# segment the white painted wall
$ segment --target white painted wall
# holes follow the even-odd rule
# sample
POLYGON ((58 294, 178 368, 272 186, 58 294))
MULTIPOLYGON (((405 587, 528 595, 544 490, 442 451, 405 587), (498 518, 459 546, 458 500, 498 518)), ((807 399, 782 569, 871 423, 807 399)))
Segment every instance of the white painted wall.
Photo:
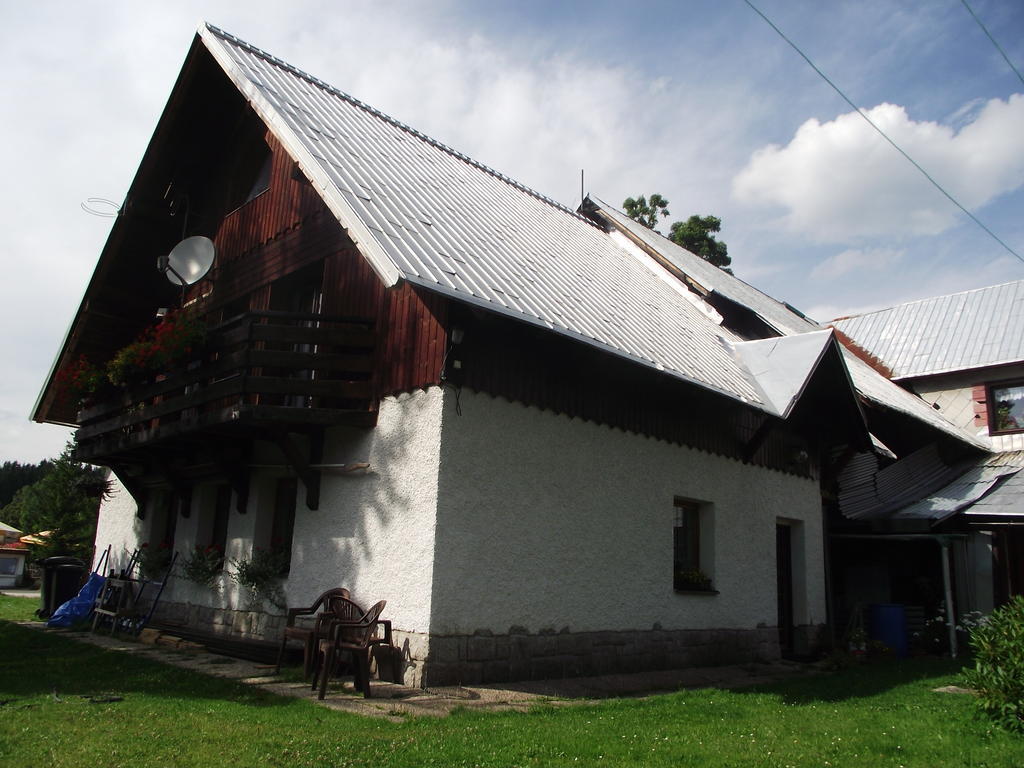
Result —
POLYGON ((325 463, 370 462, 369 473, 346 476, 323 474, 319 511, 306 510, 301 491, 294 536, 292 574, 287 582, 290 604, 308 603, 324 590, 341 585, 351 590, 354 599, 366 608, 382 598, 389 601, 384 616, 391 619, 395 628, 411 632, 426 632, 429 626, 442 407, 442 392, 436 388, 386 399, 381 403, 377 427, 371 430, 340 429, 330 432, 325 451, 325 463))
MULTIPOLYGON (((429 622, 442 400, 441 390, 435 388, 382 401, 376 429, 336 428, 327 434, 323 463, 370 462, 369 472, 347 476, 323 473, 319 509, 311 512, 305 505, 305 488, 299 484, 290 575, 283 585, 288 605, 308 605, 327 588, 344 586, 366 607, 383 598, 389 602, 385 614, 399 630, 426 632, 429 622)), ((226 554, 229 560, 250 556, 254 542, 266 546, 273 512, 276 480, 287 472, 283 469, 260 469, 253 471, 247 514, 238 514, 233 499, 228 527, 226 554)), ((115 566, 123 564, 121 554, 148 540, 156 516, 148 513, 144 521, 136 517, 136 504, 120 483, 115 483, 115 493, 101 505, 97 537, 98 552, 112 543, 115 566)), ((225 573, 214 591, 179 578, 171 579, 161 600, 220 608, 246 608, 248 597, 225 573)), ((190 517, 177 520, 175 547, 183 558, 194 548, 215 506, 216 486, 208 485, 194 489, 190 517)), ((258 445, 254 463, 280 463, 284 460, 271 445, 258 445)), ((266 605, 269 612, 284 612, 266 605)))
MULTIPOLYGON (((323 473, 320 509, 306 510, 301 483, 297 508, 291 574, 284 584, 289 605, 307 604, 326 588, 346 585, 364 605, 384 598, 396 631, 460 634, 485 629, 501 634, 513 627, 578 631, 645 629, 751 628, 776 625, 775 525, 778 518, 801 522, 805 584, 797 598, 796 624, 825 621, 819 493, 815 482, 464 390, 461 417, 455 413, 454 392, 434 388, 383 401, 375 430, 340 428, 328 432, 324 463, 370 462, 369 473, 344 476, 323 473), (673 499, 676 495, 709 502, 714 526, 713 579, 718 596, 676 594, 672 587, 673 499)), ((228 557, 246 556, 270 523, 277 470, 259 470, 253 478, 247 515, 232 510, 228 530, 228 557)), ((138 521, 131 497, 119 486, 102 507, 96 543, 121 552, 146 539, 152 520, 138 521)), ((227 608, 246 608, 236 586, 224 575, 220 590, 212 592, 179 579, 169 585, 164 600, 227 608)), ((212 514, 215 496, 212 486, 196 488, 190 517, 178 520, 175 546, 183 554, 195 546, 204 515, 212 514)), ((273 456, 261 449, 260 463, 273 456)))
POLYGON ((463 390, 459 417, 451 391, 445 393, 431 632, 457 635, 483 629, 502 634, 517 625, 534 632, 544 629, 579 631, 643 629, 740 628, 777 625, 775 526, 778 518, 802 522, 804 594, 797 596, 796 624, 825 622, 820 495, 816 482, 463 390), (713 504, 715 550, 713 582, 720 595, 675 594, 672 584, 673 498, 677 495, 713 504))
POLYGON ((110 560, 103 569, 108 572, 112 568, 119 569, 127 565, 129 554, 139 545, 143 531, 143 521, 136 518, 137 506, 132 497, 114 474, 109 472, 108 478, 111 482, 111 493, 101 502, 98 519, 95 542, 96 548, 92 568, 96 566, 109 544, 110 548, 110 560))

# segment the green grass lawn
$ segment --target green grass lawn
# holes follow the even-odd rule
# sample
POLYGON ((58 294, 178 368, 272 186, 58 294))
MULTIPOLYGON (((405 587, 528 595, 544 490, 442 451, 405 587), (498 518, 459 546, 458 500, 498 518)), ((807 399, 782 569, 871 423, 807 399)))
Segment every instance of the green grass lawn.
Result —
MULTIPOLYGON (((529 713, 460 711, 444 719, 412 718, 396 723, 330 711, 302 700, 280 698, 241 684, 204 676, 0 621, 0 765, 93 766, 363 766, 697 765, 704 766, 1024 766, 1024 739, 999 731, 975 714, 975 703, 967 696, 932 693, 931 688, 957 682, 959 666, 954 662, 929 659, 867 666, 835 674, 738 692, 704 690, 570 706, 540 705, 529 713)), ((17 617, 21 608, 8 603, 0 599, 0 617, 17 617)))
POLYGON ((15 621, 22 621, 37 620, 34 611, 40 607, 40 598, 13 597, 0 595, 0 620, 15 621))

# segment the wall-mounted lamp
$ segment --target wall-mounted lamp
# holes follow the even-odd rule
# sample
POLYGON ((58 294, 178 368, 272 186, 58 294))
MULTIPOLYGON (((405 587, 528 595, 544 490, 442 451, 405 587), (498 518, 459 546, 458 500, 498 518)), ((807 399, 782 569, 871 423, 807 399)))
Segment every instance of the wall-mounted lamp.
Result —
POLYGON ((464 339, 464 330, 460 327, 456 326, 451 329, 450 340, 453 345, 457 345, 462 343, 464 339))

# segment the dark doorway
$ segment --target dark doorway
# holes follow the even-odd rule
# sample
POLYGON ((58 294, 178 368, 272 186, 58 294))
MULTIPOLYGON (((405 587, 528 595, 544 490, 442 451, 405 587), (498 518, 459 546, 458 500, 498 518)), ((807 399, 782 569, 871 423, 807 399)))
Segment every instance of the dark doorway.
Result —
POLYGON ((792 526, 783 524, 776 524, 777 599, 778 603, 778 617, 780 650, 785 655, 792 655, 794 648, 793 605, 793 583, 792 526))

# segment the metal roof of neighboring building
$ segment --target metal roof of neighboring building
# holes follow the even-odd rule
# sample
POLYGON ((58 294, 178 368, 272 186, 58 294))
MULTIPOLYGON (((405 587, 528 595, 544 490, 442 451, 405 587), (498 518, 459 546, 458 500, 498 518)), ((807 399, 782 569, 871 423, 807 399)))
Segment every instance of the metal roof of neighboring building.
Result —
POLYGON ((892 370, 894 379, 910 378, 1023 361, 1024 357, 1024 280, 911 302, 886 309, 836 320, 830 323, 892 370))
MULTIPOLYGON (((821 331, 822 326, 741 280, 718 268, 658 233, 631 219, 613 207, 591 195, 590 199, 612 225, 662 256, 677 270, 709 292, 717 293, 749 309, 783 336, 821 331)), ((987 443, 957 427, 920 398, 888 380, 843 347, 844 360, 854 386, 861 396, 877 404, 917 418, 936 428, 983 449, 988 449, 987 443)))
MULTIPOLYGON (((1024 472, 1016 472, 1006 478, 989 493, 980 499, 964 512, 968 521, 976 521, 982 518, 989 522, 1006 520, 1010 518, 1024 519, 1024 472)), ((1005 452, 997 455, 1024 468, 1024 452, 1005 452)))
POLYGON ((905 458, 880 469, 878 457, 869 453, 857 454, 840 475, 840 509, 846 517, 856 520, 883 520, 889 523, 921 521, 933 526, 960 512, 976 516, 1024 516, 1024 456, 1024 452, 1007 452, 989 455, 953 466, 946 464, 933 446, 928 446, 905 458))
MULTIPOLYGON (((951 482, 927 497, 901 509, 892 515, 894 520, 909 519, 927 519, 934 525, 961 511, 973 512, 975 507, 983 503, 991 491, 1004 479, 1016 475, 1022 467, 1018 456, 1018 463, 1005 462, 1000 454, 980 460, 951 482)), ((1018 497, 1015 515, 1023 515, 1024 511, 1018 497)))

